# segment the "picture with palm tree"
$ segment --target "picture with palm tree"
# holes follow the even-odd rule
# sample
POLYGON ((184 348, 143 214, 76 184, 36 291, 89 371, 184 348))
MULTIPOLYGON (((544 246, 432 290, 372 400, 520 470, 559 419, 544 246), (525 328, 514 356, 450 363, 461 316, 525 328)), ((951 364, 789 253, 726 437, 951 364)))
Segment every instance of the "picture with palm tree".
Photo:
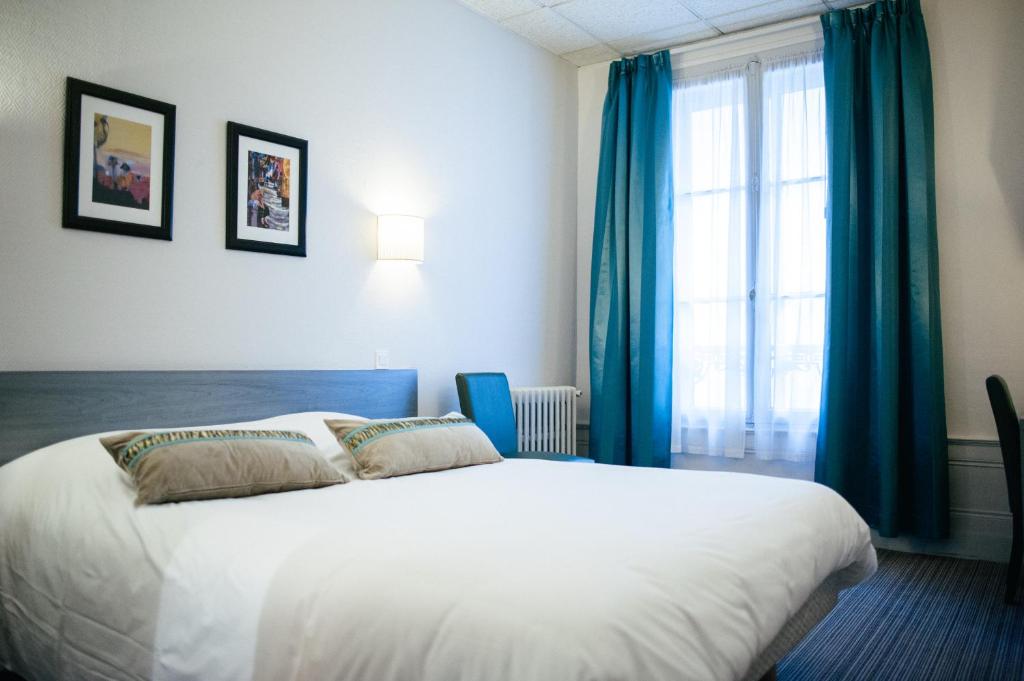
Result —
POLYGON ((92 195, 93 202, 148 210, 150 194, 152 127, 145 124, 96 112, 94 116, 93 172, 92 195))
POLYGON ((174 150, 176 107, 172 104, 69 77, 66 82, 64 178, 63 187, 63 227, 164 240, 172 240, 174 165, 174 150))

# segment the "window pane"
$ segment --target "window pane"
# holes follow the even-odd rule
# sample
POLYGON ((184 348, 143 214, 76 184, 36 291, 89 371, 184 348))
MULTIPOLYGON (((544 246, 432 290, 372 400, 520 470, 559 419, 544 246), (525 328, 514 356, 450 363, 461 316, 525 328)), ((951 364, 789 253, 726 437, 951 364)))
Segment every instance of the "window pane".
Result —
POLYGON ((816 419, 820 397, 824 324, 824 295, 815 298, 799 299, 785 299, 773 301, 771 313, 776 321, 776 331, 771 370, 772 384, 770 408, 772 415, 783 415, 796 411, 804 412, 816 419))
POLYGON ((746 184, 746 113, 745 80, 741 74, 732 74, 711 82, 703 81, 675 88, 673 105, 675 184, 677 194, 732 189, 746 184))
POLYGON ((677 263, 686 263, 675 268, 676 299, 689 301, 714 299, 723 300, 731 296, 745 298, 746 280, 746 190, 737 190, 712 194, 686 195, 678 197, 676 202, 675 225, 677 263), (737 294, 741 288, 743 295, 737 294))
POLYGON ((776 231, 778 255, 777 270, 778 279, 772 288, 777 295, 797 295, 809 293, 824 293, 826 272, 825 229, 825 180, 815 180, 806 183, 769 187, 777 192, 777 212, 769 217, 768 228, 776 231))
POLYGON ((746 352, 743 346, 729 343, 729 331, 731 324, 741 338, 746 336, 746 316, 743 305, 734 301, 704 303, 679 303, 676 319, 680 327, 677 338, 684 334, 689 338, 685 349, 688 356, 685 372, 687 383, 687 399, 690 415, 694 416, 711 411, 726 411, 730 399, 742 409, 746 401, 746 352))

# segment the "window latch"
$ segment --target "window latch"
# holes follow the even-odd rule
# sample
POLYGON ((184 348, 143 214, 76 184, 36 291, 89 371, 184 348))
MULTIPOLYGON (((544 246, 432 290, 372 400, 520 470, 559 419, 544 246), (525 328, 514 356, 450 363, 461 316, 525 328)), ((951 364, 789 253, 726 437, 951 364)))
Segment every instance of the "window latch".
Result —
POLYGON ((756 296, 756 289, 752 288, 751 288, 748 293, 748 298, 750 301, 754 301, 756 296))

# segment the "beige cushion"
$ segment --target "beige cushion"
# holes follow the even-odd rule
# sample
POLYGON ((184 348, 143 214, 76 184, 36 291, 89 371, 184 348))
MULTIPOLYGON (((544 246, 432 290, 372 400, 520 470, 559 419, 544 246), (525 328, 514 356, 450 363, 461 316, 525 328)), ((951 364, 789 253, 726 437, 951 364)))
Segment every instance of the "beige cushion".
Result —
POLYGON ((481 464, 499 462, 503 460, 487 436, 469 419, 457 414, 443 417, 426 417, 380 420, 339 419, 325 421, 343 447, 352 454, 359 478, 374 479, 481 464))
POLYGON ((340 473, 320 455, 314 443, 304 433, 276 430, 182 430, 149 433, 129 432, 107 437, 100 440, 119 466, 134 478, 138 504, 154 504, 166 502, 236 497, 327 486, 347 481, 340 473))

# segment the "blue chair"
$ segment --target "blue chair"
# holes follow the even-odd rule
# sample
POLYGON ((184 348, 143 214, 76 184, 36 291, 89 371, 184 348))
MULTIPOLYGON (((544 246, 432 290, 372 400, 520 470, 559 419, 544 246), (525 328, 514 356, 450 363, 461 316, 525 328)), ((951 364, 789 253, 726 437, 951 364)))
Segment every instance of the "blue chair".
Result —
POLYGON ((593 463, 593 459, 561 453, 537 452, 518 452, 516 424, 510 389, 507 377, 502 373, 458 373, 455 378, 462 413, 474 422, 489 438, 502 456, 508 458, 537 459, 566 462, 584 462, 593 463))

